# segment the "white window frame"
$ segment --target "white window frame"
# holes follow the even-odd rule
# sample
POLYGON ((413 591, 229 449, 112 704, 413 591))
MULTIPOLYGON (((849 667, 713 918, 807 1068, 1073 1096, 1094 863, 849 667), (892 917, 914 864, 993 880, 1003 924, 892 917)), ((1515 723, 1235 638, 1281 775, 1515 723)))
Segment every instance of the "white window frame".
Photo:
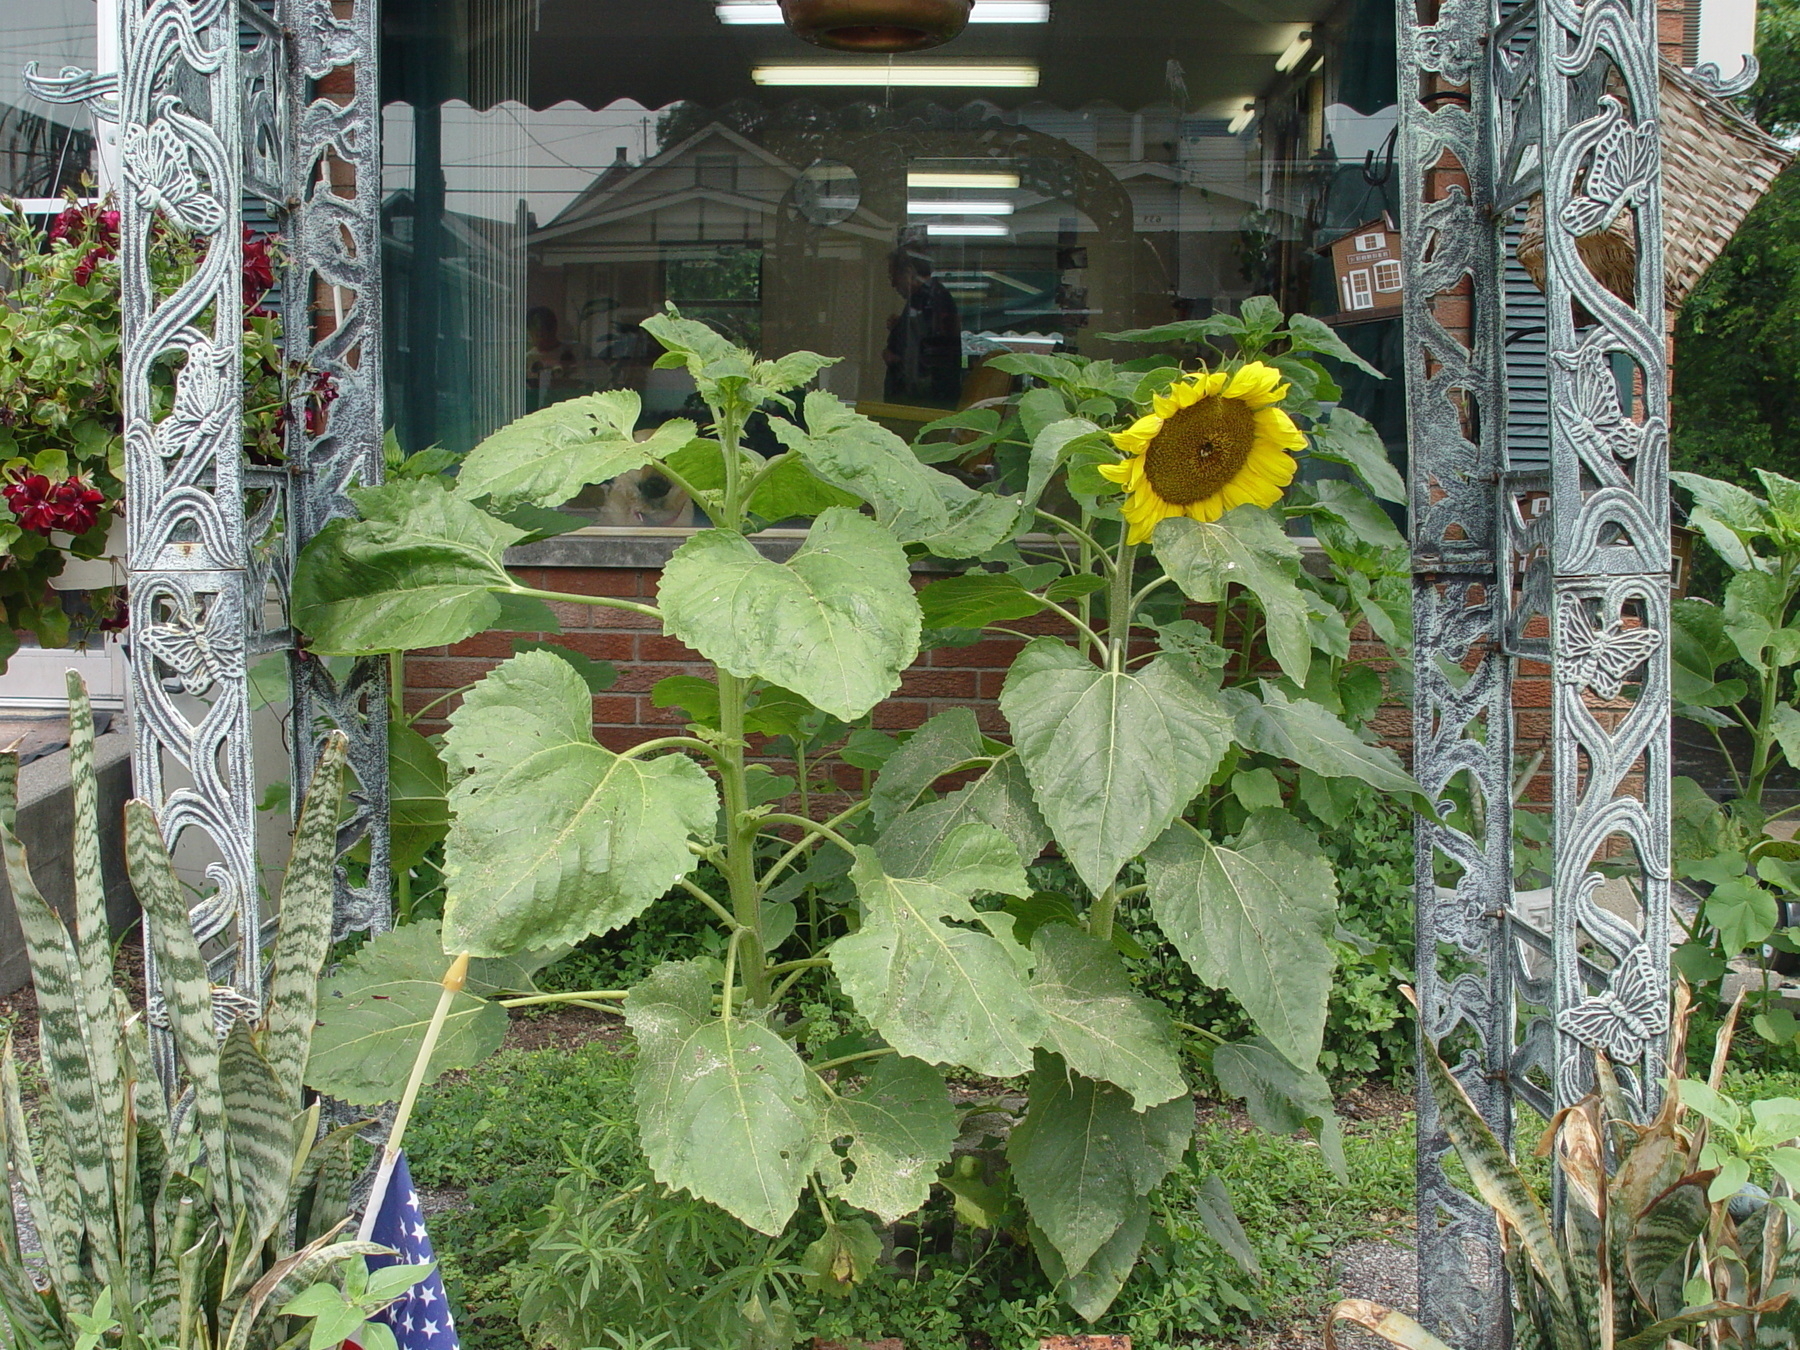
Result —
POLYGON ((1402 289, 1403 280, 1401 266, 1398 260, 1388 259, 1378 261, 1373 264, 1374 288, 1377 293, 1396 293, 1402 289))

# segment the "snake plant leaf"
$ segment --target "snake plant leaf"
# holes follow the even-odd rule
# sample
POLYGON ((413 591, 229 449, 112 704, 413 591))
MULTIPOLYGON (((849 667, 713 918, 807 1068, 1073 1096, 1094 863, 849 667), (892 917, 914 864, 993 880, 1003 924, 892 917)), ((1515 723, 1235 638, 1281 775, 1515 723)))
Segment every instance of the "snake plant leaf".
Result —
POLYGON ((451 796, 453 823, 446 847, 445 945, 449 950, 491 957, 573 942, 631 921, 693 868, 689 840, 710 841, 717 813, 717 791, 703 769, 682 754, 639 760, 613 754, 592 739, 592 696, 570 665, 544 652, 525 652, 496 667, 467 694, 445 737, 445 760, 456 779, 451 796))
MULTIPOLYGON (((88 1057, 97 1103, 106 1119, 119 1119, 124 1106, 120 1064, 114 1026, 111 934, 100 855, 101 824, 98 803, 98 777, 95 767, 95 729, 86 683, 78 673, 70 670, 65 677, 70 710, 70 777, 75 826, 71 843, 73 871, 73 928, 71 950, 78 984, 82 1021, 92 1034, 86 1036, 88 1057)), ((121 1175, 127 1164, 122 1139, 113 1145, 113 1175, 121 1175)), ((5 814, 10 829, 14 810, 6 805, 5 814)))
POLYGON ((1270 1134, 1291 1135, 1310 1130, 1317 1139, 1323 1156, 1340 1181, 1348 1178, 1341 1125, 1337 1120, 1328 1083, 1315 1071, 1303 1071, 1286 1060, 1271 1044, 1259 1037, 1218 1047, 1213 1054, 1213 1071, 1226 1093, 1244 1101, 1252 1123, 1270 1134))
POLYGON ((1423 1072, 1441 1111, 1443 1124, 1480 1196, 1493 1208, 1499 1221, 1512 1230, 1538 1276, 1548 1289, 1553 1304, 1563 1311, 1574 1307, 1569 1273, 1556 1243, 1548 1214, 1461 1085, 1435 1050, 1420 1055, 1423 1072))
POLYGON ((1225 601, 1232 583, 1243 587, 1253 594, 1265 614, 1268 648, 1285 674, 1298 684, 1305 684, 1312 659, 1312 644, 1306 593, 1300 588, 1301 554, 1298 541, 1285 533, 1281 516, 1272 511, 1249 505, 1238 507, 1212 523, 1179 517, 1160 523, 1153 534, 1153 548, 1169 575, 1190 599, 1207 605, 1225 601))
MULTIPOLYGON (((105 1021, 91 1029, 85 1024, 83 991, 75 942, 59 915, 46 902, 33 879, 24 847, 8 824, 0 834, 16 915, 30 956, 40 1029, 40 1055, 57 1127, 44 1133, 45 1146, 64 1150, 79 1202, 71 1212, 82 1222, 102 1264, 120 1260, 111 1196, 124 1181, 125 1158, 109 1123, 123 1118, 125 1103, 117 1056, 116 1030, 105 1021), (98 1078, 88 1042, 110 1037, 104 1061, 111 1070, 108 1079, 98 1078)), ((17 757, 0 755, 0 817, 10 822, 15 817, 17 757)))
MULTIPOLYGON (((9 1205, 0 1217, 0 1303, 12 1333, 23 1346, 55 1344, 56 1326, 25 1265, 15 1209, 9 1205)), ((29 1139, 22 1133, 24 1112, 19 1099, 16 1066, 10 1032, 0 1053, 5 1064, 0 1070, 0 1167, 8 1167, 33 1219, 44 1209, 29 1151, 29 1139)), ((66 1274, 78 1234, 68 1226, 61 1231, 38 1224, 39 1245, 53 1279, 59 1283, 66 1274)))
POLYGON ((1230 991, 1276 1048, 1297 1067, 1310 1071, 1320 1051, 1336 956, 1331 943, 1336 930, 1337 890, 1335 872, 1314 841, 1305 849, 1281 835, 1291 818, 1284 810, 1258 810, 1233 849, 1207 842, 1185 822, 1176 822, 1145 854, 1146 879, 1156 924, 1199 978, 1212 988, 1230 991))
POLYGON ((365 518, 332 522, 299 554, 290 596, 295 624, 308 635, 311 651, 322 654, 370 654, 455 643, 495 626, 503 611, 498 593, 516 589, 503 564, 504 552, 526 534, 455 496, 442 480, 402 480, 350 493, 365 518))
POLYGON ((1266 681, 1260 685, 1260 696, 1243 689, 1224 690, 1221 695, 1235 715, 1237 738, 1245 748, 1290 761, 1327 778, 1356 778, 1382 791, 1418 804, 1426 799, 1422 786, 1407 772, 1392 748, 1366 742, 1321 704, 1307 700, 1292 701, 1277 687, 1266 681))
POLYGON ((884 763, 870 796, 870 815, 878 827, 885 827, 916 804, 921 794, 940 778, 985 759, 984 739, 971 708, 957 706, 928 720, 884 763))
POLYGON ((479 443, 465 456, 454 485, 456 496, 471 502, 486 498, 503 505, 527 504, 541 508, 557 508, 571 501, 585 487, 598 484, 681 449, 697 434, 693 422, 677 419, 664 423, 643 443, 634 434, 642 413, 641 396, 632 390, 612 390, 561 401, 514 420, 479 443))
POLYGON ((700 962, 662 964, 629 994, 623 1008, 639 1049, 632 1076, 643 1152, 659 1182, 716 1204, 756 1231, 778 1236, 793 1215, 804 1183, 824 1156, 823 1118, 809 1084, 810 1074, 788 1042, 762 1024, 713 1012, 714 981, 700 962))
MULTIPOLYGON (((400 1098, 441 995, 442 981, 450 959, 443 951, 440 925, 429 921, 405 925, 377 936, 348 958, 322 983, 305 1080, 309 1085, 355 1106, 373 1106, 400 1098)), ((428 1068, 427 1083, 451 1070, 471 1068, 499 1048, 507 1026, 506 1010, 482 997, 479 986, 456 994, 428 1068)))
POLYGON ((1642 1303, 1661 1318, 1679 1314, 1685 1303, 1683 1289, 1694 1244, 1707 1229, 1711 1214, 1704 1183, 1696 1178, 1671 1187, 1631 1219, 1629 1233, 1624 1245, 1625 1268, 1633 1290, 1642 1303))
POLYGON ((682 545, 665 568, 659 589, 666 631, 735 676, 761 679, 793 691, 821 710, 848 722, 861 717, 898 687, 901 673, 916 657, 922 624, 905 554, 893 537, 872 521, 846 508, 831 508, 817 518, 800 550, 785 564, 769 561, 740 535, 718 530, 701 532, 682 545))
POLYGON ((1025 980, 1030 956, 1001 925, 993 931, 957 926, 982 920, 969 901, 982 890, 1025 896, 1030 888, 1011 844, 991 827, 977 823, 961 826, 945 840, 929 873, 921 878, 889 876, 873 848, 858 848, 851 875, 864 915, 861 929, 837 940, 828 951, 835 971, 854 1006, 899 1053, 934 1064, 956 1064, 1000 1078, 1025 1071, 1046 1021, 1025 980))
POLYGON ((316 1016, 319 978, 331 946, 339 806, 348 741, 340 731, 325 737, 312 778, 295 819, 292 851, 281 889, 278 928, 273 947, 261 1049, 273 1078, 285 1095, 290 1114, 301 1109, 304 1094, 303 1075, 316 1016))
POLYGON ((869 502, 877 519, 902 544, 920 544, 939 557, 975 557, 988 553, 1012 536, 1019 515, 1017 501, 982 493, 922 463, 905 441, 828 393, 816 390, 805 398, 805 428, 777 418, 770 425, 784 446, 801 458, 819 479, 869 502))
MULTIPOLYGON (((190 926, 189 909, 151 806, 138 798, 125 805, 127 870, 143 911, 148 943, 156 959, 176 1050, 195 1090, 193 1113, 210 1157, 227 1158, 211 980, 190 926)), ((231 1207, 237 1204, 227 1185, 224 1198, 231 1207)), ((218 1169, 227 1184, 229 1169, 218 1169)))
POLYGON ((1050 841, 1050 832, 1036 804, 1025 771, 1015 752, 1000 756, 972 782, 940 799, 926 801, 894 819, 878 837, 875 847, 889 875, 916 876, 926 872, 947 838, 962 826, 977 822, 999 830, 1011 843, 1024 867, 1036 861, 1050 841))
POLYGON ((941 1166, 949 1160, 957 1132, 957 1116, 946 1092, 941 1072, 917 1059, 891 1056, 878 1060, 859 1089, 833 1097, 826 1111, 827 1134, 834 1137, 849 1136, 848 1159, 854 1170, 849 1179, 833 1185, 832 1194, 847 1203, 871 1212, 890 1225, 924 1205, 941 1166))
POLYGON ((1080 1075, 1125 1089, 1140 1112, 1187 1093, 1167 1015, 1161 1005, 1137 993, 1113 945, 1061 922, 1041 926, 1031 940, 1037 963, 1030 988, 1049 1019, 1045 1043, 1080 1075))
POLYGON ((1062 1301, 1089 1323, 1098 1320, 1112 1305, 1136 1264, 1148 1230, 1150 1207, 1146 1200, 1134 1198, 1128 1205, 1129 1215, 1082 1267, 1071 1272, 1054 1245, 1035 1222, 1028 1222, 1027 1231, 1042 1268, 1062 1301))
POLYGON ((1030 1078, 1028 1111, 1007 1142, 1007 1156, 1017 1187, 1031 1217, 1068 1270, 1081 1270, 1131 1217, 1135 1208, 1178 1164, 1195 1126, 1192 1103, 1187 1095, 1140 1112, 1126 1091, 1077 1073, 1055 1052, 1038 1050, 1030 1078))
POLYGON ((231 1163, 236 1172, 236 1191, 250 1238, 245 1245, 254 1257, 287 1213, 286 1203, 296 1148, 296 1103, 289 1102, 296 1094, 297 1074, 293 1086, 280 1080, 255 1045, 247 1022, 235 1020, 219 1052, 221 1089, 231 1163))
POLYGON ((1007 676, 1000 702, 1041 812, 1077 873, 1096 896, 1108 889, 1123 865, 1163 833, 1196 795, 1219 764, 1229 744, 1230 719, 1217 690, 1207 688, 1189 660, 1164 655, 1136 673, 1103 671, 1057 638, 1040 638, 1025 646, 1007 676))

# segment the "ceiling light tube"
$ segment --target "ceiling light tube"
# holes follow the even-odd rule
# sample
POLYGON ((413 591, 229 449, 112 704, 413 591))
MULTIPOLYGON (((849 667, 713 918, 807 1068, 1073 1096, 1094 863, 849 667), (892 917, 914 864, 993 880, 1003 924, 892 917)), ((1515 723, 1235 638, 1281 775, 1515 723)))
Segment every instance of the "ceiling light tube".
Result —
POLYGON ((1012 202, 998 201, 915 200, 908 203, 909 215, 920 216, 975 215, 980 216, 1009 216, 1014 214, 1015 206, 1012 202))
POLYGON ((1311 49, 1313 40, 1311 30, 1300 32, 1276 60, 1275 69, 1279 72, 1286 72, 1298 64, 1311 49))
POLYGON ((1005 191, 1018 190, 1021 185, 1020 175, 1013 173, 910 171, 908 175, 908 187, 912 189, 959 189, 1005 191))
MULTIPOLYGON (((968 21, 975 24, 1006 24, 1039 25, 1049 23, 1051 6, 1048 0, 977 0, 968 21)), ((733 26, 780 26, 784 20, 779 4, 771 0, 717 0, 715 11, 721 23, 733 26)))
POLYGON ((962 65, 909 63, 905 64, 812 65, 769 65, 753 68, 752 78, 757 85, 773 87, 955 87, 978 88, 1036 88, 1040 82, 1040 71, 1036 65, 962 65))
POLYGON ((1010 237, 1011 231, 1007 226, 996 223, 976 223, 954 224, 928 224, 926 233, 930 237, 984 237, 997 238, 1010 237))
POLYGON ((1229 123, 1227 128, 1228 134, 1236 135, 1246 129, 1254 119, 1256 115, 1256 107, 1254 103, 1246 103, 1241 110, 1229 123))

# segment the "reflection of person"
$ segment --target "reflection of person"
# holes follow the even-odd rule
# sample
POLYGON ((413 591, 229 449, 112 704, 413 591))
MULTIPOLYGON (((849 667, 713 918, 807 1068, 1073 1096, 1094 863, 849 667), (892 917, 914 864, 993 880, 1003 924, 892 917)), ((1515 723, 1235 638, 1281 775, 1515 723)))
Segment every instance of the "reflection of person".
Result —
POLYGON ((576 358, 574 350, 559 337, 557 314, 547 306, 535 306, 526 311, 526 326, 528 345, 526 357, 527 410, 537 410, 568 395, 556 392, 556 386, 567 385, 573 374, 576 358))
POLYGON ((889 339, 883 355, 887 366, 885 393, 890 401, 955 407, 960 396, 963 370, 961 323, 956 302, 942 283, 934 279, 931 259, 902 248, 889 259, 890 284, 905 302, 902 312, 891 318, 889 339))

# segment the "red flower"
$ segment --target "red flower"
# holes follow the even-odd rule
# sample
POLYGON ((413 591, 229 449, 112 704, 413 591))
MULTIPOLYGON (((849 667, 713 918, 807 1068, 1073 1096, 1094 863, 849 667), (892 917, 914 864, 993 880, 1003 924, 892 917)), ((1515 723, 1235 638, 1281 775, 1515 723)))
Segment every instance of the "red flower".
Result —
POLYGON ((275 286, 275 272, 270 239, 244 227, 242 250, 243 258, 242 281, 245 308, 259 309, 261 298, 275 286))
POLYGON ((103 246, 91 249, 73 271, 73 280, 76 285, 84 287, 88 285, 96 269, 101 262, 114 256, 112 250, 103 246))
POLYGON ((125 630, 129 625, 129 605, 126 593, 121 589, 115 593, 109 613, 99 621, 99 627, 102 632, 117 632, 125 630))
POLYGON ((72 205, 65 208, 52 223, 49 229, 49 239, 54 242, 63 240, 84 229, 87 217, 80 207, 72 205))
POLYGON ((15 471, 10 482, 0 491, 24 529, 47 537, 55 529, 74 535, 85 534, 95 526, 105 501, 104 493, 77 476, 53 485, 45 475, 15 471))
POLYGON ((307 397, 304 423, 307 434, 314 437, 322 435, 326 427, 329 408, 340 396, 335 378, 329 371, 316 374, 313 389, 307 397))

